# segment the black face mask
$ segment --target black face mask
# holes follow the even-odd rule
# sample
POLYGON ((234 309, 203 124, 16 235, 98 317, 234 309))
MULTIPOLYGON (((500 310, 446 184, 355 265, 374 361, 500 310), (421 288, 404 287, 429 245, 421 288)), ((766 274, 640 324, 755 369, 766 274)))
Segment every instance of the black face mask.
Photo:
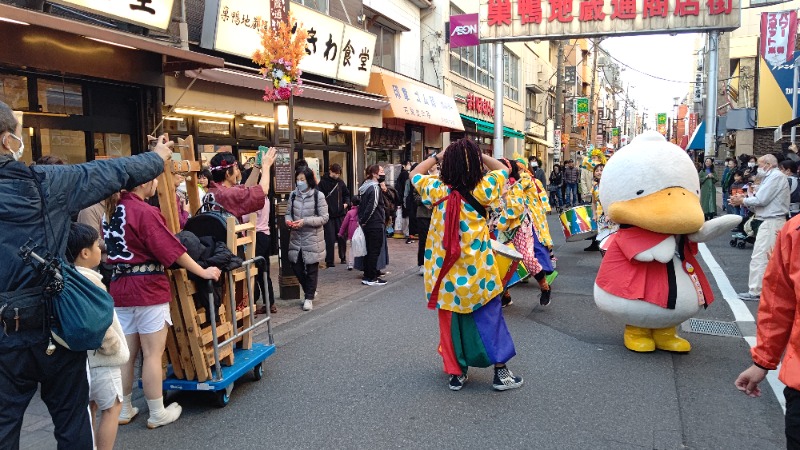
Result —
POLYGON ((378 180, 380 184, 381 183, 382 183, 386 181, 386 177, 384 176, 379 176, 378 180))

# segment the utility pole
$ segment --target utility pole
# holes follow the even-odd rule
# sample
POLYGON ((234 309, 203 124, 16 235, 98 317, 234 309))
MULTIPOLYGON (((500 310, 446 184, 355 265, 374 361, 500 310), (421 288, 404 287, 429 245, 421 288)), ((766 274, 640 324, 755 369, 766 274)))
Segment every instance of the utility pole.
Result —
POLYGON ((706 126, 705 135, 705 157, 716 157, 717 151, 716 141, 717 109, 717 94, 719 74, 718 65, 718 54, 719 38, 720 32, 717 30, 711 30, 708 35, 709 61, 708 74, 706 114, 705 121, 706 126))
POLYGON ((590 109, 587 134, 586 149, 593 140, 593 135, 592 128, 594 115, 596 111, 594 99, 595 95, 596 76, 597 66, 598 48, 599 42, 598 38, 593 38, 593 67, 591 77, 591 85, 589 103, 589 109, 590 109))
POLYGON ((495 55, 495 83, 494 102, 495 106, 494 117, 494 129, 493 156, 496 160, 504 157, 503 124, 504 69, 503 64, 503 56, 504 43, 501 41, 494 43, 495 55))
MULTIPOLYGON (((563 41, 559 40, 557 44, 557 69, 556 78, 555 115, 554 119, 555 123, 554 128, 563 132, 563 109, 565 84, 564 77, 564 46, 563 41)), ((554 149, 554 152, 557 152, 558 159, 562 161, 562 149, 561 140, 558 143, 558 148, 554 149)))

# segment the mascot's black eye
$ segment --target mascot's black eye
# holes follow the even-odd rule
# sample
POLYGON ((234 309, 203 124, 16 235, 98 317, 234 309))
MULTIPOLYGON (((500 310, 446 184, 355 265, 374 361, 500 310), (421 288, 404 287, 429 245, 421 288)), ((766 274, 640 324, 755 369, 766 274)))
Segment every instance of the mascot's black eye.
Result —
POLYGON ((636 194, 639 195, 640 195, 645 191, 643 190, 638 190, 636 194))

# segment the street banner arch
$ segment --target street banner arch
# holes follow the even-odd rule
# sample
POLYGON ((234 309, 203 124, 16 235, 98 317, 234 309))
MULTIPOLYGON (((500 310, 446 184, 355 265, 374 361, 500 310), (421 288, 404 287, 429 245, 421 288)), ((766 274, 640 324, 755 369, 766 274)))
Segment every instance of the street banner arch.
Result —
POLYGON ((741 26, 740 0, 481 0, 479 12, 480 20, 480 37, 482 42, 497 41, 520 41, 538 39, 559 39, 665 33, 674 33, 733 30, 741 26))

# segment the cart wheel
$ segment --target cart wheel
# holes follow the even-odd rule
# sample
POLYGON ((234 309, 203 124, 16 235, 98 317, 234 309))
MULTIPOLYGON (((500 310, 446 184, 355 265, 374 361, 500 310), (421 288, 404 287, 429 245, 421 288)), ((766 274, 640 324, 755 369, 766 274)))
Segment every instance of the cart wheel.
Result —
POLYGON ((736 239, 732 239, 732 241, 731 239, 729 243, 730 245, 730 246, 735 248, 737 246, 737 242, 736 239))
POLYGON ((217 391, 214 393, 217 406, 220 407, 224 407, 228 405, 230 401, 230 395, 232 392, 234 386, 230 385, 223 390, 217 391))
POLYGON ((744 249, 746 245, 747 244, 743 241, 739 241, 741 242, 738 242, 737 247, 740 249, 744 249))
POLYGON ((253 376, 255 381, 260 381, 263 377, 263 365, 260 363, 254 367, 253 372, 253 376))

